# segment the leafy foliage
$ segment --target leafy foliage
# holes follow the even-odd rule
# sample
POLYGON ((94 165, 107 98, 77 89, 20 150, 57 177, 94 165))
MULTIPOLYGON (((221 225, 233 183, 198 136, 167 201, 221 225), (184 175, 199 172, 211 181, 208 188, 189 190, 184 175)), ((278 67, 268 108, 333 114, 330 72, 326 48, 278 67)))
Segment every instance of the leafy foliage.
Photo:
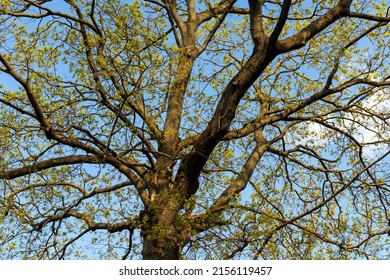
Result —
POLYGON ((0 0, 0 180, 0 259, 138 259, 334 259, 389 258, 390 208, 389 148, 390 138, 389 66, 389 3, 385 1, 320 1, 212 0, 163 1, 149 0, 121 1, 75 0, 53 1, 48 0, 22 1, 0 0))

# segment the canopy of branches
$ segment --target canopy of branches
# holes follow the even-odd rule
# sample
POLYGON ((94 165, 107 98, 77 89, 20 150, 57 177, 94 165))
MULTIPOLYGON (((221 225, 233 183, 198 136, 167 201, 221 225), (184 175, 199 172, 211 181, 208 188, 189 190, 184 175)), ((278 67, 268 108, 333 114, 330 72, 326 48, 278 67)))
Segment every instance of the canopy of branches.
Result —
POLYGON ((353 259, 390 257, 390 168, 389 164, 390 118, 390 18, 388 1, 346 0, 111 0, 0 0, 0 259, 179 259, 353 259))

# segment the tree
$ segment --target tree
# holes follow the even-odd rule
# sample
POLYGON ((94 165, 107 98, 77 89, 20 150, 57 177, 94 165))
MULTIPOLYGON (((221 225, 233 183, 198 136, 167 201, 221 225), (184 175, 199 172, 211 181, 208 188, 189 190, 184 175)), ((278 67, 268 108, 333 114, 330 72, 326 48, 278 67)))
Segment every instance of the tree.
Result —
POLYGON ((389 4, 385 1, 326 0, 321 1, 211 0, 149 0, 119 1, 73 0, 55 1, 45 0, 23 1, 1 0, 0 4, 1 18, 0 65, 1 74, 0 103, 0 184, 1 258, 56 259, 70 258, 219 259, 237 259, 388 258, 390 225, 389 210, 389 115, 390 55, 389 4))

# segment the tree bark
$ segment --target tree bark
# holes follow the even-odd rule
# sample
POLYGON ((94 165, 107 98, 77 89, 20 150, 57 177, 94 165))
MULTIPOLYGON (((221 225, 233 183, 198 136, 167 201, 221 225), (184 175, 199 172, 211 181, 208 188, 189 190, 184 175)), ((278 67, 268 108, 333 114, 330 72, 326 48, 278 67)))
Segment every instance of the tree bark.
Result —
POLYGON ((144 260, 178 260, 181 255, 181 249, 182 247, 180 239, 180 235, 177 229, 173 225, 169 225, 171 220, 176 216, 174 213, 169 213, 172 215, 167 215, 167 213, 163 213, 166 215, 161 214, 152 216, 150 220, 158 223, 158 225, 154 224, 146 230, 143 230, 143 249, 142 254, 144 260))
POLYGON ((176 260, 180 258, 182 249, 189 240, 191 229, 190 225, 185 217, 178 212, 183 208, 187 198, 189 197, 188 191, 188 185, 185 181, 180 179, 169 187, 165 189, 157 195, 151 203, 146 211, 142 213, 141 219, 142 223, 141 233, 143 240, 143 259, 148 260, 176 260))

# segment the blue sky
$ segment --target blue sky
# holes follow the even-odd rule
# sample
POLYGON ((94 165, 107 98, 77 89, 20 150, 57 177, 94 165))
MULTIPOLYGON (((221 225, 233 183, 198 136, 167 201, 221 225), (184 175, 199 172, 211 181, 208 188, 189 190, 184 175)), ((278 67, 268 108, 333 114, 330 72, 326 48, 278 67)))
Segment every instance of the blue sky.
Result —
MULTIPOLYGON (((324 134, 324 130, 320 128, 318 124, 310 123, 309 128, 313 133, 302 138, 298 141, 296 135, 293 134, 289 136, 288 140, 291 141, 290 145, 307 143, 311 141, 315 145, 323 145, 327 140, 323 138, 324 134)), ((0 81, 5 85, 8 90, 14 90, 18 88, 18 84, 6 74, 0 72, 0 81)), ((390 108, 389 99, 383 98, 384 99, 378 102, 374 102, 374 99, 368 99, 373 103, 366 105, 371 107, 369 108, 382 107, 390 108)), ((361 135, 356 137, 364 137, 366 142, 374 140, 376 136, 371 134, 368 130, 363 129, 360 131, 361 135)), ((91 236, 95 236, 100 235, 105 236, 106 233, 92 233, 90 235, 86 235, 81 243, 82 246, 87 246, 91 240, 91 236)), ((85 173, 89 173, 93 177, 99 170, 88 165, 85 166, 85 173)), ((242 200, 247 201, 251 192, 251 188, 249 186, 242 194, 242 200)), ((205 88, 200 84, 198 86, 207 92, 206 95, 214 95, 216 92, 209 86, 205 88)), ((53 1, 51 4, 57 9, 62 9, 64 1, 53 1)), ((91 251, 88 253, 90 257, 94 258, 100 254, 99 248, 95 251, 91 251)), ((264 163, 272 167, 272 157, 264 158, 264 163)), ((246 1, 239 0, 238 5, 242 7, 247 6, 246 1)), ((203 67, 204 73, 207 74, 216 69, 210 69, 203 67)), ((361 47, 367 46, 370 47, 367 41, 362 41, 361 47)), ((233 148, 236 153, 244 153, 242 146, 240 150, 233 148)), ((97 198, 96 202, 103 206, 104 206, 105 200, 99 201, 97 198)), ((115 235, 112 239, 112 242, 115 243, 115 239, 119 238, 119 235, 115 235)), ((202 71, 202 64, 200 64, 196 71, 202 71)), ((369 154, 373 152, 368 145, 367 153, 369 154)), ((378 92, 378 95, 383 94, 389 94, 385 92, 378 92)), ((279 182, 283 185, 282 179, 278 177, 279 182)), ((367 121, 367 122, 368 126, 375 125, 367 121)), ((237 55, 241 56, 243 55, 239 50, 237 55)), ((129 233, 122 233, 122 237, 127 235, 129 233)), ((389 146, 383 146, 386 151, 389 146)), ((370 51, 368 51, 366 55, 370 55, 370 51)), ((217 54, 214 58, 219 59, 217 54)), ((208 57, 205 54, 203 58, 208 57)), ((383 132, 388 134, 388 131, 383 132)), ((279 93, 276 91, 275 95, 279 93)), ((214 98, 218 98, 215 95, 214 98)), ((123 250, 121 248, 117 250, 123 250)))

